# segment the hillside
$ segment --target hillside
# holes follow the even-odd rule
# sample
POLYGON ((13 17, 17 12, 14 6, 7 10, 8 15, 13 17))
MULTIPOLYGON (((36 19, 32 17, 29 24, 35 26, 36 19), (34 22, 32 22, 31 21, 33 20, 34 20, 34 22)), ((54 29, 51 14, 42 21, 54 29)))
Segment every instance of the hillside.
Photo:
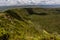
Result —
POLYGON ((59 13, 60 9, 49 9, 37 8, 31 9, 33 8, 27 8, 29 9, 23 8, 18 8, 20 9, 17 8, 15 9, 11 9, 3 11, 5 12, 0 12, 0 40, 60 40, 59 36, 60 38, 60 18, 59 20, 60 16, 60 11, 59 13))

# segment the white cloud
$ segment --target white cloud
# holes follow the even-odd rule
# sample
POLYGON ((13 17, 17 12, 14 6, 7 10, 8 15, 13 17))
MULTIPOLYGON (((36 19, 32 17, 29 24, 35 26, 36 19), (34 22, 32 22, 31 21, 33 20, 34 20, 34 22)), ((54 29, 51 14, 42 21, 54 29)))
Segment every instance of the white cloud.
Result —
POLYGON ((46 5, 47 3, 47 5, 58 4, 60 5, 60 0, 0 0, 0 6, 5 5, 23 5, 27 4, 25 5, 35 4, 33 5, 38 4, 42 4, 46 5))
POLYGON ((60 4, 60 0, 46 0, 45 3, 48 4, 60 4))

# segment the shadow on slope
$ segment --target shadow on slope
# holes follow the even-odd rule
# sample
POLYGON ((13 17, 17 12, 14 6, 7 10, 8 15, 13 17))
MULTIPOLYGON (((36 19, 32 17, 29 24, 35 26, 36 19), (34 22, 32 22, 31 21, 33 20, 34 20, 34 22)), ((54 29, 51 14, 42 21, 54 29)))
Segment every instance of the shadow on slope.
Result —
POLYGON ((41 16, 45 15, 49 15, 47 13, 41 12, 43 13, 38 13, 34 12, 32 8, 25 8, 27 12, 31 15, 33 14, 38 15, 43 15, 41 16))
POLYGON ((12 16, 12 17, 17 19, 20 20, 22 19, 15 11, 11 10, 6 10, 8 11, 5 11, 8 15, 12 16))
POLYGON ((9 35, 7 34, 2 34, 4 35, 0 36, 0 40, 9 40, 9 35))

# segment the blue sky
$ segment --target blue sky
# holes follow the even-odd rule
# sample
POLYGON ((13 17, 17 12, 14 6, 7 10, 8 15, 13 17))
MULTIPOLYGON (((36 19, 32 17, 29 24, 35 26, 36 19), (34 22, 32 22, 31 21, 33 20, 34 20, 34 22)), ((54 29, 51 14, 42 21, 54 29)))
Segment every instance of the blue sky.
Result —
POLYGON ((55 5, 59 4, 60 6, 60 0, 0 0, 0 6, 4 6, 15 5, 33 5, 31 4, 36 5, 55 5))

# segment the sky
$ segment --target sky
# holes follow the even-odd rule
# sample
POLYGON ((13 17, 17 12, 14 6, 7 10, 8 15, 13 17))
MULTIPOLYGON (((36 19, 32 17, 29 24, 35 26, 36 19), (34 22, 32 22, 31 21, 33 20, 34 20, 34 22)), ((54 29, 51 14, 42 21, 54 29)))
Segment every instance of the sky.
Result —
POLYGON ((60 5, 60 0, 0 0, 0 6, 4 6, 15 5, 60 5))

